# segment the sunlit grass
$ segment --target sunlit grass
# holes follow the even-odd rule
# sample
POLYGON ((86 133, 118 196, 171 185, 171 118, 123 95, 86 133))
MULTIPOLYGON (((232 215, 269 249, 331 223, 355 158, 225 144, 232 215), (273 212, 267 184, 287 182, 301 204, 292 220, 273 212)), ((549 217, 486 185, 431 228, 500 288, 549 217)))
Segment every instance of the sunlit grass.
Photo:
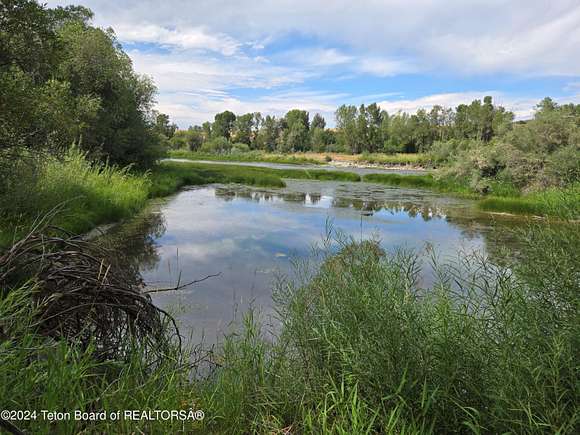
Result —
POLYGON ((287 164, 322 164, 319 160, 301 156, 285 154, 269 153, 262 151, 254 150, 256 151, 214 154, 210 153, 197 152, 182 150, 173 150, 169 152, 169 157, 176 158, 196 160, 217 161, 259 162, 287 164))

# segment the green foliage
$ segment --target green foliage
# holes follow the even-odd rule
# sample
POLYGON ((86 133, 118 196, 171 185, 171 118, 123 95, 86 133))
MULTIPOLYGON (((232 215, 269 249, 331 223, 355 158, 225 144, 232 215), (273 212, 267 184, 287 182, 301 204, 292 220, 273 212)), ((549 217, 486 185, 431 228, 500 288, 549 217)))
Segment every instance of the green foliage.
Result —
POLYGON ((417 256, 401 250, 387 255, 376 242, 338 238, 339 254, 330 242, 316 252, 315 261, 297 264, 296 276, 303 277, 296 284, 282 279, 277 287, 276 300, 281 329, 274 342, 260 335, 260 321, 250 313, 243 333, 227 338, 220 356, 221 369, 198 386, 203 406, 212 410, 213 417, 204 422, 206 431, 232 433, 294 431, 300 433, 509 433, 574 433, 580 418, 575 402, 577 392, 578 282, 580 266, 576 252, 579 234, 567 228, 536 226, 513 234, 524 242, 520 257, 507 256, 502 268, 477 255, 463 256, 457 263, 437 264, 434 254, 435 283, 427 289, 419 287, 417 256))
POLYGON ((286 169, 274 169, 262 167, 243 166, 201 163, 164 162, 152 171, 152 196, 162 196, 173 192, 185 185, 197 185, 213 183, 236 183, 261 186, 276 187, 284 187, 283 178, 296 179, 329 180, 336 180, 356 182, 360 181, 360 176, 354 173, 322 170, 286 169))
POLYGON ((34 219, 42 216, 59 205, 64 205, 63 211, 57 215, 53 224, 76 233, 81 233, 89 230, 100 224, 117 221, 131 216, 144 206, 149 194, 150 182, 147 176, 130 174, 129 168, 120 168, 105 164, 89 162, 83 153, 73 148, 60 158, 49 155, 44 156, 38 164, 31 166, 26 163, 26 159, 18 160, 20 172, 19 177, 6 185, 0 196, 0 225, 8 233, 8 228, 17 233, 26 230, 34 219))
POLYGON ((357 161, 363 163, 394 165, 415 165, 422 166, 427 165, 430 161, 430 155, 419 153, 399 153, 397 154, 363 153, 357 157, 357 161))
POLYGON ((511 184, 519 191, 528 192, 540 191, 552 187, 562 188, 577 182, 580 176, 580 109, 574 104, 560 106, 547 99, 540 104, 534 118, 524 123, 515 125, 513 129, 502 136, 494 138, 489 142, 469 140, 458 140, 435 143, 431 152, 432 159, 445 167, 443 172, 465 180, 477 191, 489 191, 494 183, 501 182, 511 184))
POLYGON ((247 152, 244 148, 242 152, 232 149, 229 153, 221 154, 197 152, 178 150, 169 152, 169 157, 174 158, 196 160, 219 161, 255 162, 260 162, 301 165, 302 164, 322 164, 319 160, 303 157, 299 155, 273 154, 255 150, 247 152))
POLYGON ((203 143, 201 147, 200 146, 200 151, 206 153, 223 153, 228 151, 231 149, 232 145, 225 137, 221 136, 217 136, 203 143))
POLYGON ((163 138, 159 136, 159 126, 151 109, 155 88, 148 79, 138 76, 133 70, 129 57, 122 51, 112 31, 104 31, 89 24, 92 14, 89 10, 81 7, 72 7, 49 9, 31 0, 17 0, 0 4, 0 47, 2 62, 0 68, 0 149, 23 147, 40 151, 46 149, 59 153, 75 142, 83 149, 112 163, 150 165, 162 154, 163 138))
POLYGON ((225 111, 215 115, 213 124, 211 130, 212 138, 219 138, 223 137, 229 140, 231 136, 234 127, 234 123, 236 120, 236 115, 230 111, 225 111))

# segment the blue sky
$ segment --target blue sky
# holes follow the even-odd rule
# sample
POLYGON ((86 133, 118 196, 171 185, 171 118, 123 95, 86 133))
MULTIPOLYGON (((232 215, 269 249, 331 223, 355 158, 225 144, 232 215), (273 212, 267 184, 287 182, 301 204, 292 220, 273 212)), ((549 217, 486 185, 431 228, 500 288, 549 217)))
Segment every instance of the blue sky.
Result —
MULTIPOLYGON (((378 103, 391 113, 400 110, 413 112, 420 107, 428 109, 435 104, 453 107, 488 94, 522 118, 531 117, 535 103, 547 95, 561 102, 580 102, 580 2, 576 0, 326 0, 256 0, 252 1, 194 0, 85 0, 80 2, 95 12, 94 25, 112 27, 133 61, 136 70, 153 78, 159 90, 157 106, 183 128, 213 119, 214 113, 228 109, 238 113, 259 111, 280 116, 293 107, 321 113, 333 126, 335 108, 341 104, 378 103)), ((70 4, 59 0, 47 2, 48 6, 70 4)))

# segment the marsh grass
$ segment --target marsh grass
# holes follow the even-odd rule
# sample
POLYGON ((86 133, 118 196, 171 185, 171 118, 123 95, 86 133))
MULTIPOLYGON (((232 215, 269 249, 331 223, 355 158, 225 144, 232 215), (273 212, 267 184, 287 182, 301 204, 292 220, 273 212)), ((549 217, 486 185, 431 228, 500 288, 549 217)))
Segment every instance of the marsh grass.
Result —
POLYGON ((152 171, 152 196, 160 196, 174 192, 180 187, 186 185, 197 185, 213 183, 236 183, 266 187, 285 187, 284 178, 322 180, 360 181, 360 176, 355 173, 320 170, 290 169, 277 169, 258 167, 199 163, 195 162, 190 163, 180 162, 164 162, 152 171))
POLYGON ((420 153, 398 153, 394 154, 372 153, 362 153, 361 155, 357 156, 356 161, 363 163, 379 164, 386 165, 403 165, 424 166, 430 164, 430 158, 428 154, 420 153))
POLYGON ((150 183, 148 175, 132 174, 129 168, 120 168, 104 164, 90 162, 82 152, 73 148, 62 157, 45 156, 35 167, 31 167, 24 171, 8 191, 0 195, 0 201, 2 208, 0 219, 3 223, 5 239, 10 240, 15 234, 6 228, 17 228, 16 232, 29 227, 33 220, 44 215, 59 205, 64 204, 64 212, 58 215, 53 224, 75 233, 81 233, 89 230, 100 224, 117 221, 131 216, 145 205, 149 195, 150 183))
POLYGON ((505 212, 543 216, 553 216, 568 219, 576 219, 580 218, 580 184, 577 183, 567 188, 554 188, 539 192, 535 192, 517 197, 492 197, 481 200, 478 204, 479 208, 486 211, 505 212))
POLYGON ((477 193, 465 183, 452 178, 437 178, 430 174, 422 175, 373 174, 363 175, 363 181, 397 186, 426 189, 461 197, 479 200, 477 204, 478 208, 485 211, 500 212, 528 215, 549 216, 567 219, 578 219, 580 215, 580 188, 577 183, 566 188, 554 188, 538 192, 532 192, 525 194, 520 193, 508 184, 496 182, 491 185, 492 195, 486 195, 477 193))
POLYGON ((463 257, 460 263, 436 264, 438 279, 430 289, 417 285, 417 261, 413 253, 401 251, 386 255, 375 242, 342 240, 338 256, 325 249, 319 253, 322 267, 300 266, 304 279, 301 283, 281 282, 275 292, 282 329, 275 344, 260 336, 259 321, 250 313, 244 332, 225 341, 221 370, 198 386, 202 402, 215 416, 206 421, 206 430, 219 433, 280 433, 287 431, 302 433, 574 433, 580 423, 577 405, 578 327, 577 317, 580 268, 575 251, 580 241, 578 234, 537 226, 520 235, 528 241, 517 261, 508 256, 506 267, 496 266, 487 258, 476 255, 463 257))
POLYGON ((255 162, 261 162, 287 164, 323 164, 318 160, 301 156, 284 154, 268 153, 261 151, 252 151, 241 153, 225 153, 219 154, 198 152, 182 150, 174 150, 169 152, 170 158, 176 158, 196 160, 219 161, 255 162))
MULTIPOLYGON (((169 409, 186 410, 196 406, 193 396, 194 390, 190 388, 189 372, 177 347, 168 350, 161 361, 151 361, 146 357, 147 353, 136 343, 127 345, 133 349, 124 360, 103 360, 98 357, 93 347, 85 347, 68 342, 50 340, 36 333, 34 326, 37 314, 31 301, 31 292, 35 291, 34 283, 6 292, 0 299, 0 313, 2 336, 0 343, 0 408, 10 410, 46 410, 68 412, 80 411, 169 409)), ((36 420, 22 421, 12 421, 18 428, 37 434, 116 433, 176 433, 184 429, 181 421, 130 421, 124 420, 112 421, 108 418, 104 421, 49 421, 38 414, 36 420)), ((189 421, 187 426, 194 429, 197 423, 189 421)))
POLYGON ((203 409, 207 417, 201 422, 153 421, 55 422, 38 420, 18 423, 32 433, 264 433, 413 434, 436 433, 574 433, 580 423, 578 407, 578 305, 580 262, 576 254, 580 233, 571 228, 534 225, 518 234, 523 244, 518 254, 507 253, 501 266, 478 254, 466 255, 456 262, 439 263, 433 255, 436 282, 427 288, 418 285, 419 264, 413 251, 397 250, 386 254, 375 240, 357 242, 343 236, 328 237, 310 258, 296 263, 298 281, 279 278, 274 294, 279 324, 274 338, 265 335, 264 322, 257 312, 249 311, 242 329, 227 336, 211 360, 219 366, 201 377, 195 375, 195 366, 184 365, 176 349, 154 365, 138 345, 123 361, 98 360, 91 349, 49 340, 35 333, 33 305, 29 304, 33 283, 3 294, 0 300, 0 406, 5 409, 99 410, 150 409, 203 409))

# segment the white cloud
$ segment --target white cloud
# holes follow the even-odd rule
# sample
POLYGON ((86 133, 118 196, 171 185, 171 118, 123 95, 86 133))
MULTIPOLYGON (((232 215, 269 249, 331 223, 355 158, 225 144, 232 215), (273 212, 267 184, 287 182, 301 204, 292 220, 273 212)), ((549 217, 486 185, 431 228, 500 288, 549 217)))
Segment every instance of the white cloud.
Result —
MULTIPOLYGON (((454 108, 461 104, 468 104, 477 99, 482 100, 485 95, 493 96, 494 104, 500 105, 513 112, 517 119, 528 119, 533 116, 535 106, 539 103, 540 99, 526 98, 522 98, 496 91, 469 91, 471 92, 449 93, 434 94, 413 99, 390 99, 379 102, 379 106, 390 113, 394 113, 400 111, 410 113, 414 113, 419 109, 430 110, 433 106, 438 105, 445 107, 454 108)), ((555 99, 559 103, 580 102, 580 94, 562 99, 555 99)))
MULTIPOLYGON (((308 0, 260 0, 241 3, 228 0, 165 0, 86 0, 82 2, 95 10, 97 24, 126 29, 144 38, 148 31, 153 39, 159 38, 178 45, 195 46, 205 43, 222 52, 231 53, 240 41, 258 48, 281 36, 296 34, 312 36, 333 46, 346 46, 357 52, 357 56, 387 58, 403 55, 412 57, 419 65, 462 71, 466 73, 501 72, 571 75, 580 74, 580 57, 577 53, 580 42, 580 3, 576 0, 559 0, 548 3, 544 0, 451 0, 435 2, 431 0, 400 0, 368 1, 335 0, 331 2, 308 0), (146 32, 141 29, 154 26, 146 32)), ((53 1, 49 5, 69 3, 61 0, 53 1)), ((390 69, 377 68, 384 75, 390 69)))
MULTIPOLYGON (((412 111, 437 104, 451 107, 489 94, 522 117, 529 117, 537 100, 494 91, 493 78, 502 75, 523 77, 538 76, 546 77, 570 76, 570 83, 563 92, 578 94, 575 84, 580 76, 580 3, 576 0, 460 0, 433 1, 429 0, 334 0, 330 2, 311 0, 258 0, 242 3, 231 0, 83 0, 80 2, 94 10, 96 25, 114 28, 120 41, 151 44, 165 49, 151 52, 135 49, 129 53, 138 72, 152 76, 159 89, 159 109, 165 111, 183 127, 213 118, 216 111, 228 109, 238 112, 262 111, 266 113, 280 114, 295 107, 322 112, 331 124, 335 107, 345 102, 355 104, 373 102, 369 97, 332 92, 305 92, 305 82, 315 86, 325 84, 331 73, 337 87, 353 78, 372 76, 386 78, 410 73, 439 75, 445 77, 480 78, 489 92, 463 92, 435 94, 413 99, 387 97, 381 104, 389 111, 404 110, 412 111), (234 93, 235 89, 255 89, 261 91, 252 97, 247 91, 234 93), (283 92, 299 86, 301 91, 283 92)), ((73 0, 49 0, 48 6, 68 4, 73 0)))
POLYGON ((199 124, 212 119, 216 113, 226 110, 230 110, 237 114, 256 112, 278 116, 283 116, 289 109, 296 108, 309 111, 311 114, 320 113, 330 122, 332 122, 335 110, 340 101, 349 96, 345 94, 339 94, 318 92, 295 91, 274 93, 263 97, 242 99, 227 95, 207 99, 207 95, 183 94, 160 95, 158 109, 165 113, 171 113, 173 118, 180 126, 185 127, 191 124, 199 124))
POLYGON ((167 46, 175 46, 184 49, 197 49, 215 51, 227 56, 231 56, 237 52, 241 44, 232 38, 224 34, 212 34, 202 27, 183 29, 169 29, 154 24, 134 25, 123 23, 114 28, 116 34, 119 39, 125 42, 141 42, 154 43, 167 46))

